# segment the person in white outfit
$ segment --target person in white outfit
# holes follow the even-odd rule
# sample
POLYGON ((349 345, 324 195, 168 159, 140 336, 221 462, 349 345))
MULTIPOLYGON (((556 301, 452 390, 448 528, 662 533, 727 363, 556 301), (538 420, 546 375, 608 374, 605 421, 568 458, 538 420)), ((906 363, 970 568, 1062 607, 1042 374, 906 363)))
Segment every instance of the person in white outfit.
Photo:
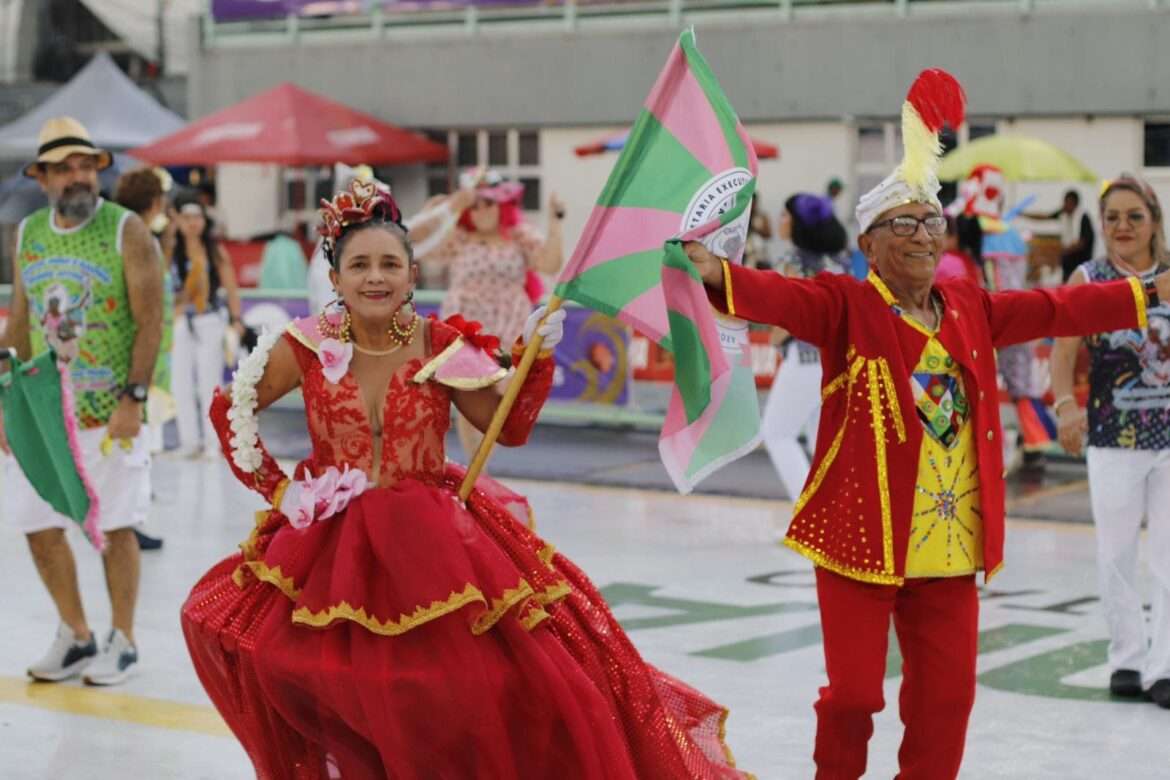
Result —
MULTIPOLYGON (((1061 445, 1075 455, 1082 450, 1084 434, 1088 435, 1087 461, 1091 504, 1097 537, 1099 586, 1110 637, 1108 653, 1111 693, 1124 697, 1147 696, 1160 706, 1170 710, 1170 300, 1148 309, 1148 324, 1144 328, 1106 333, 1086 339, 1090 354, 1088 412, 1080 409, 1073 393, 1073 374, 1080 338, 1058 338, 1050 361, 1061 445), (1147 625, 1139 579, 1139 544, 1143 518, 1148 526, 1148 562, 1151 574, 1150 619, 1147 625)), ((1125 176, 1110 183, 1099 200, 1107 257, 1081 264, 1068 284, 1094 283, 1134 276, 1146 282, 1170 267, 1160 204, 1151 187, 1136 178, 1125 176)))
POLYGON ((172 352, 172 382, 176 411, 180 453, 193 457, 218 458, 218 443, 215 436, 207 431, 207 418, 214 389, 223 382, 225 333, 230 325, 239 336, 243 334, 239 294, 233 267, 227 253, 213 237, 213 227, 202 204, 193 195, 183 194, 176 198, 175 204, 178 233, 171 259, 172 276, 175 281, 175 318, 172 352))
MULTIPOLYGON (((810 449, 815 443, 821 396, 822 369, 818 350, 811 345, 782 335, 785 339, 782 362, 774 379, 765 407, 762 425, 764 443, 789 499, 796 501, 809 474, 809 455, 797 438, 804 432, 810 449)), ((779 271, 790 276, 812 277, 822 272, 843 273, 848 271, 846 255, 847 233, 834 214, 832 201, 828 197, 799 193, 787 199, 781 215, 778 231, 780 240, 791 242, 792 251, 780 264, 779 271)))

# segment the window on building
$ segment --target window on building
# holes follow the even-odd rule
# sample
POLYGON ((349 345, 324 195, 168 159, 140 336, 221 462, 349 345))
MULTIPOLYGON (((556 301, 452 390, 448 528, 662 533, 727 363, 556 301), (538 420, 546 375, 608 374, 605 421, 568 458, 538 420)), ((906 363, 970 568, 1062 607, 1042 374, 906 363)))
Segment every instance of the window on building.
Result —
POLYGON ((476 130, 433 130, 427 132, 428 137, 455 150, 454 164, 441 163, 431 164, 427 166, 427 181, 428 197, 449 192, 452 181, 457 184, 459 175, 464 170, 482 165, 498 171, 507 179, 519 181, 526 187, 522 207, 530 212, 540 210, 542 206, 540 135, 538 130, 513 128, 505 129, 495 128, 476 130))
POLYGON ((1166 121, 1146 122, 1144 129, 1144 166, 1148 168, 1157 167, 1170 167, 1170 120, 1166 121))
POLYGON ((487 133, 488 147, 488 157, 487 164, 493 167, 506 166, 508 163, 508 136, 507 132, 495 131, 487 133))
MULTIPOLYGON (((428 197, 440 194, 448 194, 451 190, 453 181, 452 176, 453 170, 449 158, 441 162, 432 162, 426 164, 427 192, 428 197)), ((444 130, 425 130, 424 135, 430 140, 451 148, 451 132, 444 130)))

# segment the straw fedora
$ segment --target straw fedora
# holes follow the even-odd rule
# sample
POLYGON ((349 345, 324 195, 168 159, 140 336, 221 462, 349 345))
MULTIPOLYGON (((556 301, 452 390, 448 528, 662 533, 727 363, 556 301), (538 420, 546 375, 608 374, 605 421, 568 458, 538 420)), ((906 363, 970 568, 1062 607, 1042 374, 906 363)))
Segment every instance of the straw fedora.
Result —
POLYGON ((95 147, 86 128, 78 121, 70 117, 58 117, 49 119, 43 124, 38 137, 38 158, 23 169, 24 176, 35 178, 40 164, 61 162, 73 154, 87 154, 98 158, 99 170, 109 168, 113 161, 111 152, 95 147))

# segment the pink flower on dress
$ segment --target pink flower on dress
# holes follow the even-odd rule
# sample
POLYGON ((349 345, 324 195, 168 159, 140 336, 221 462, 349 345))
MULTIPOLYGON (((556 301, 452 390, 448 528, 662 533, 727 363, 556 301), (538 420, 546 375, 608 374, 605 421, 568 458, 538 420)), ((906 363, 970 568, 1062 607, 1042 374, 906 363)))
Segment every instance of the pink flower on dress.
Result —
POLYGON ((319 517, 329 517, 338 513, 345 509, 352 500, 365 491, 368 485, 368 479, 365 473, 359 469, 351 469, 347 466, 340 474, 333 468, 329 469, 336 477, 333 483, 332 494, 319 513, 319 517))
POLYGON ((368 479, 363 471, 346 467, 343 472, 330 465, 319 477, 308 476, 289 485, 278 509, 286 516, 293 527, 300 529, 306 528, 314 522, 332 517, 345 509, 351 501, 367 489, 368 479))
POLYGON ((348 342, 343 343, 335 339, 327 338, 322 341, 318 348, 318 355, 323 367, 323 374, 327 380, 334 384, 338 384, 348 369, 353 353, 353 344, 348 342))

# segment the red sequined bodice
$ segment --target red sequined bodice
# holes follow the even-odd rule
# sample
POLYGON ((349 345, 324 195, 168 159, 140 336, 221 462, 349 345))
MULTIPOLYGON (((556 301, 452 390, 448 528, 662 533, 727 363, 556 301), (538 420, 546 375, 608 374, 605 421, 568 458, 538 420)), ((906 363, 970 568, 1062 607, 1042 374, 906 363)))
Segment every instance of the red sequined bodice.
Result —
MULTIPOLYGON (((378 486, 387 487, 408 476, 425 479, 442 477, 445 459, 445 436, 450 425, 451 389, 435 381, 416 382, 412 379, 430 357, 408 360, 391 375, 384 401, 378 486)), ((312 444, 312 455, 297 468, 299 477, 305 470, 316 475, 327 466, 359 468, 371 476, 374 472, 374 428, 364 408, 358 383, 349 372, 336 385, 324 377, 321 363, 316 354, 295 339, 285 335, 295 352, 303 374, 302 385, 308 429, 312 444)), ((459 335, 455 330, 441 323, 431 322, 431 355, 439 354, 459 335)))

